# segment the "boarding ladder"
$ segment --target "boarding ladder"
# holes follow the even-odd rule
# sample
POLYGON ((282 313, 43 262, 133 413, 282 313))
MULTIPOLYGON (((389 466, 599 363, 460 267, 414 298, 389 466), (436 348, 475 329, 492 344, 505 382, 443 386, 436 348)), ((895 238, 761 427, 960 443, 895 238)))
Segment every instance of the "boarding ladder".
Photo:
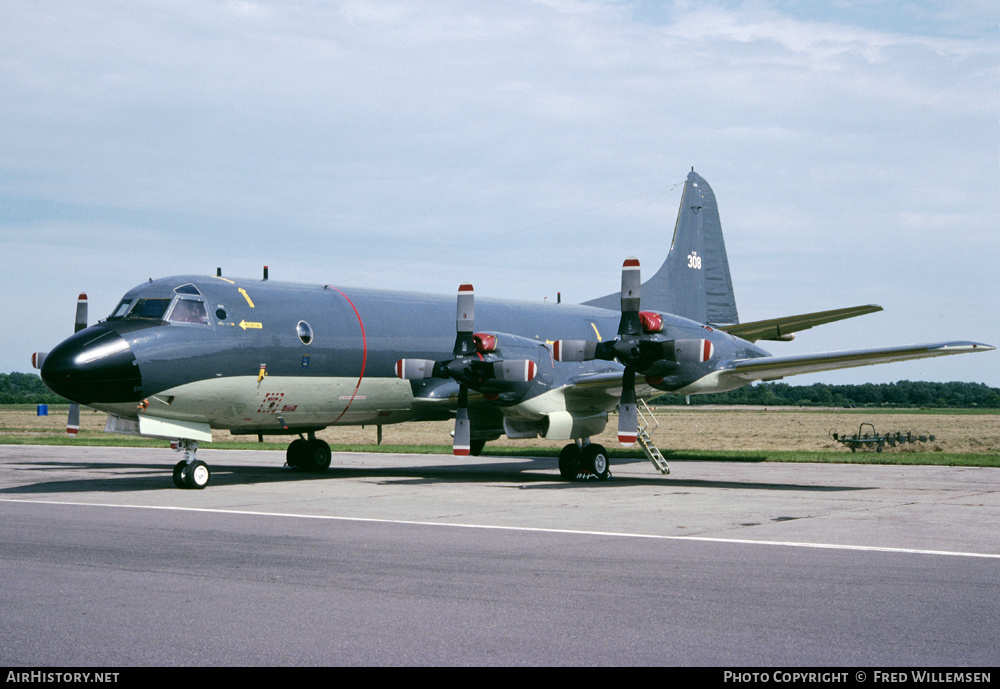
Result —
POLYGON ((640 399, 638 414, 639 421, 638 430, 638 441, 644 453, 661 474, 666 475, 670 473, 670 468, 661 453, 652 441, 651 434, 660 426, 655 416, 644 401, 640 399))

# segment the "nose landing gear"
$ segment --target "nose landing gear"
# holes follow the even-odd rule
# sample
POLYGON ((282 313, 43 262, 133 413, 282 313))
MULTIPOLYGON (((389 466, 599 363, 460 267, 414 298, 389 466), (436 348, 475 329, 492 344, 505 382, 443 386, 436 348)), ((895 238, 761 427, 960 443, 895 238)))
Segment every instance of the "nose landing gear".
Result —
POLYGON ((206 463, 200 460, 195 459, 195 455, 198 445, 197 441, 185 439, 181 439, 176 442, 175 450, 184 452, 184 458, 175 465, 173 471, 173 481, 176 487, 183 489, 204 489, 210 481, 211 473, 206 463))

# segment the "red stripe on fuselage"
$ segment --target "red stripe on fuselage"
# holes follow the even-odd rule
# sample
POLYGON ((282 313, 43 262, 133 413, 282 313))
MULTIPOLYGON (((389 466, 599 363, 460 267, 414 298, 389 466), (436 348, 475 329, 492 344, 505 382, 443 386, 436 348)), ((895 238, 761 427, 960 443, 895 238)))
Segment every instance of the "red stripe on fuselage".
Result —
POLYGON ((363 344, 363 356, 358 380, 354 391, 350 397, 346 407, 337 418, 331 423, 335 424, 345 415, 356 397, 364 376, 367 358, 367 343, 365 330, 363 322, 359 312, 356 306, 346 294, 338 288, 328 285, 332 289, 340 293, 352 308, 358 320, 361 332, 363 344))

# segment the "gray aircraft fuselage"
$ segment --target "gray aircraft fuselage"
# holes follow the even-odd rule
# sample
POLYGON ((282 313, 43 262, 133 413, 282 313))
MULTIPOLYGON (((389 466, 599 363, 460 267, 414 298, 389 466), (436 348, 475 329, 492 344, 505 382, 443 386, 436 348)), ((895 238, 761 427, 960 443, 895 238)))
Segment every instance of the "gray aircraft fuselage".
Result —
MULTIPOLYGON (((294 433, 342 424, 385 424, 421 419, 443 419, 453 415, 458 385, 449 379, 401 380, 395 374, 395 363, 402 358, 450 359, 455 336, 455 298, 450 296, 198 276, 178 276, 151 281, 130 290, 110 318, 71 336, 48 354, 41 369, 45 385, 67 398, 120 417, 135 418, 142 414, 246 433, 294 433)), ((474 395, 470 402, 474 429, 495 438, 502 427, 501 406, 508 417, 526 424, 542 424, 549 413, 566 410, 581 417, 604 415, 615 406, 618 392, 607 386, 607 377, 621 377, 622 366, 615 361, 555 362, 549 345, 560 338, 611 340, 617 333, 620 314, 609 309, 577 305, 477 300, 475 331, 498 334, 498 351, 485 357, 534 360, 538 371, 534 380, 491 394, 474 395), (560 389, 586 385, 588 377, 605 382, 591 396, 576 394, 567 401, 560 389)), ((645 386, 674 392, 698 392, 697 383, 720 361, 768 356, 766 352, 747 341, 683 318, 664 314, 663 339, 705 339, 713 342, 712 362, 675 364, 665 376, 647 377, 645 386)))

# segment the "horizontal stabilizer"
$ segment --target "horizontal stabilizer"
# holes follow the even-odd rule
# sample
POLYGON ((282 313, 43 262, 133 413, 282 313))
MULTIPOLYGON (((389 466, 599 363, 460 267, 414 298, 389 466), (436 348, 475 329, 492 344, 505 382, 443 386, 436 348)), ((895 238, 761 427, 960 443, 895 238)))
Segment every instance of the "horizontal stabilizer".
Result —
POLYGON ((722 325, 716 326, 732 335, 749 341, 790 339, 788 335, 820 325, 880 311, 883 307, 876 305, 863 305, 858 306, 766 320, 728 325, 722 325))
POLYGON ((930 344, 918 344, 802 355, 757 358, 732 361, 717 373, 721 378, 736 383, 735 387, 752 381, 777 379, 786 376, 847 368, 875 364, 974 352, 993 351, 995 347, 985 344, 963 341, 930 344))

